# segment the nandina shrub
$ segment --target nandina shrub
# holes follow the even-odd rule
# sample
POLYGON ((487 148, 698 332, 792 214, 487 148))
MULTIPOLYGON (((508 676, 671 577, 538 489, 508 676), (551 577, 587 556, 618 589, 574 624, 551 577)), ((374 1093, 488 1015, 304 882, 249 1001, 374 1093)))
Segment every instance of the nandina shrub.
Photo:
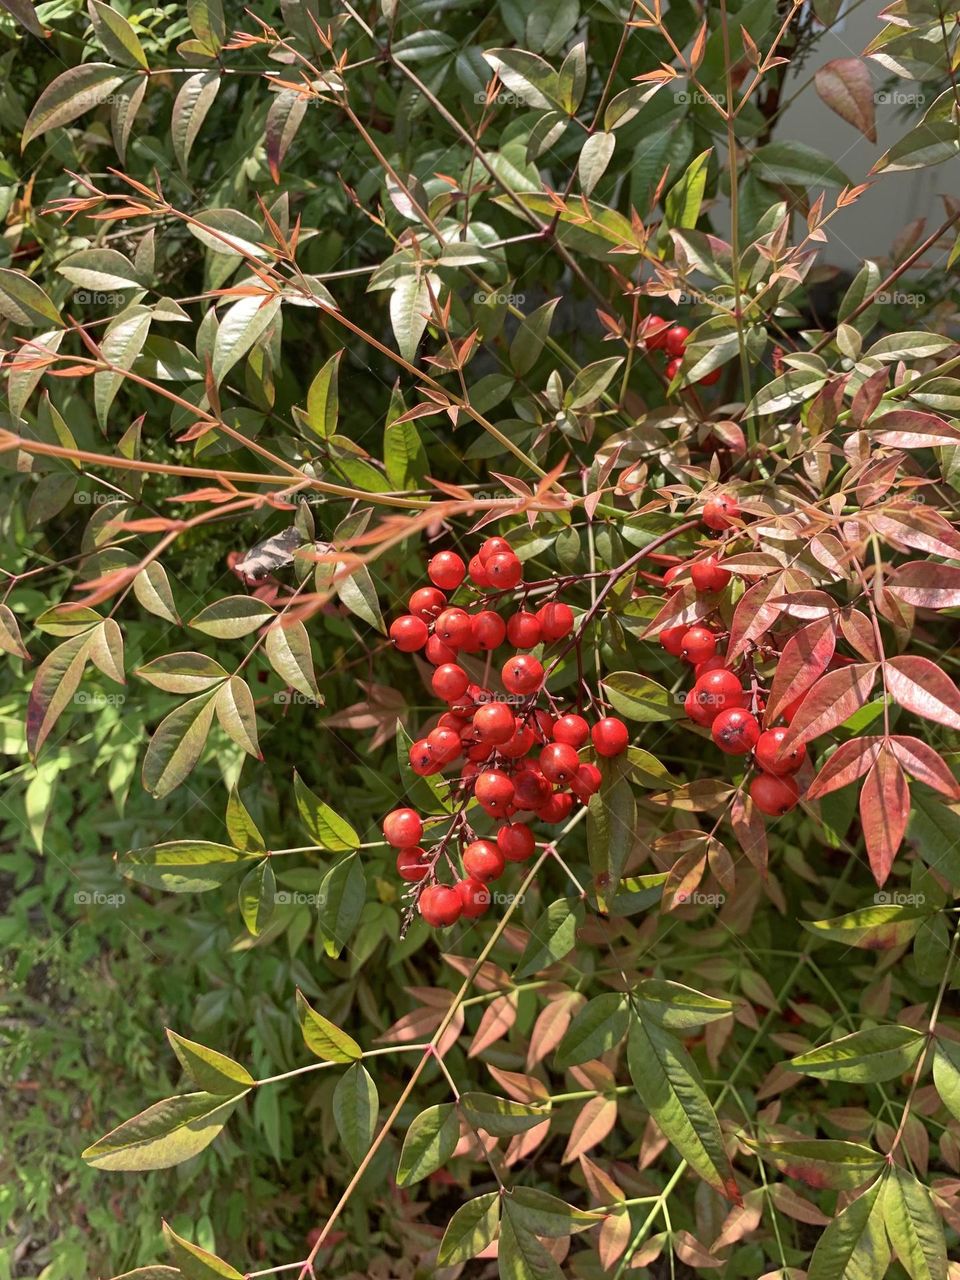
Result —
POLYGON ((232 930, 235 950, 291 957, 278 978, 290 1020, 264 1038, 271 1070, 239 1061, 247 1030, 223 1015, 215 1049, 170 1029, 184 1087, 89 1145, 82 1157, 105 1172, 104 1201, 127 1191, 116 1175, 167 1169, 229 1139, 244 1143, 279 1089, 320 1129, 309 1235, 298 1256, 214 1257, 235 1252, 236 1224, 199 1224, 168 1174, 153 1174, 180 1214, 164 1231, 171 1264, 132 1275, 500 1273, 504 1278, 711 1273, 820 1280, 951 1275, 960 1156, 960 1028, 954 1012, 960 831, 955 613, 960 603, 956 320, 944 282, 957 257, 955 200, 939 228, 907 227, 885 262, 865 261, 827 316, 813 300, 838 213, 876 198, 889 173, 954 162, 960 147, 956 24, 944 2, 890 6, 868 51, 820 67, 813 87, 844 124, 875 137, 873 73, 936 88, 867 174, 854 174, 780 131, 781 90, 837 18, 836 4, 602 5, 284 6, 242 14, 199 0, 178 14, 91 2, 87 18, 11 2, 27 87, 0 283, 5 342, 8 582, 0 623, 31 770, 70 742, 122 807, 133 734, 158 819, 117 851, 116 876, 157 911, 211 912, 232 930), (925 310, 911 320, 894 303, 907 282, 925 310))

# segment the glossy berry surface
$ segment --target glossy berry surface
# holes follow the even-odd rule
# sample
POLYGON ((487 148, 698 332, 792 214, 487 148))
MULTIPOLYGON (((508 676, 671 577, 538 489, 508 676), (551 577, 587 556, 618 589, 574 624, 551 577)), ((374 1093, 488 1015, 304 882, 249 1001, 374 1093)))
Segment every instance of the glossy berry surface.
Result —
POLYGON ((664 342, 664 348, 669 356, 676 358, 683 357, 690 331, 687 327, 680 325, 673 325, 666 331, 664 342))
POLYGON ((707 672, 696 681, 695 688, 701 701, 714 707, 717 712, 733 708, 743 708, 746 703, 746 693, 739 679, 732 671, 724 668, 707 672))
POLYGON ((520 561, 513 552, 492 554, 485 562, 486 572, 492 586, 499 589, 508 589, 516 586, 522 580, 522 566, 520 561))
POLYGON ((490 703, 481 707, 474 713, 473 724, 481 741, 496 744, 505 743, 513 736, 516 729, 516 719, 510 708, 505 703, 490 703))
POLYGON ((696 664, 707 661, 716 654, 716 639, 713 633, 706 628, 697 626, 686 631, 682 639, 680 656, 689 663, 696 664))
POLYGON ((799 788, 793 776, 778 777, 761 771, 750 783, 749 794, 752 801, 761 812, 769 816, 782 816, 795 806, 799 798, 799 788))
POLYGON ((484 566, 492 555, 509 554, 514 554, 509 542, 505 539, 501 537, 494 536, 485 540, 481 546, 478 555, 484 566))
POLYGON ((539 609, 536 615, 539 622, 544 642, 553 643, 565 638, 572 632, 575 620, 573 610, 563 602, 550 602, 539 609))
POLYGON ((427 566, 427 574, 433 584, 444 591, 452 591, 459 587, 465 577, 466 569, 465 563, 457 553, 450 551, 443 551, 436 554, 429 562, 427 566))
POLYGON ((744 755, 756 745, 760 735, 760 726, 755 716, 743 709, 732 708, 718 713, 711 725, 711 734, 716 745, 728 755, 744 755))
POLYGON ((467 673, 463 668, 453 663, 445 663, 436 668, 431 679, 431 685, 435 694, 446 701, 451 702, 461 697, 466 691, 470 683, 467 673))
POLYGON ((422 848, 415 846, 399 850, 396 860, 396 869, 400 878, 409 883, 417 883, 423 880, 429 871, 429 861, 422 848))
POLYGON ((605 717, 594 724, 591 730, 591 737, 594 747, 598 754, 604 757, 613 757, 625 751, 629 742, 629 732, 625 723, 616 717, 605 717))
POLYGON ((558 718, 552 727, 552 735, 555 742, 564 743, 578 749, 588 741, 590 733, 590 729, 586 720, 580 715, 569 713, 558 718))
POLYGON ((506 623, 500 615, 491 610, 484 610, 473 616, 473 635, 480 651, 490 651, 502 645, 506 638, 506 623))
POLYGON ((544 776, 550 781, 559 785, 566 785, 576 775, 580 762, 576 748, 561 742, 553 742, 542 749, 539 756, 539 765, 544 776))
POLYGON ((492 901, 490 890, 485 883, 471 876, 457 882, 455 888, 460 900, 463 916, 469 919, 475 919, 485 915, 492 901))
POLYGON ((683 649, 683 640, 689 628, 681 626, 666 629, 660 632, 659 641, 662 648, 671 656, 680 657, 683 649))
POLYGON ((415 615, 409 614, 395 619, 389 629, 389 635, 396 648, 401 652, 414 652, 420 650, 426 644, 429 634, 426 622, 415 615))
POLYGON ((383 821, 382 828, 385 839, 393 847, 399 849, 414 847, 420 844, 423 832, 422 820, 415 810, 408 808, 400 808, 388 813, 383 821))
POLYGON ((486 770, 477 776, 474 786, 474 794, 482 806, 490 813, 496 816, 503 816, 514 801, 515 793, 515 784, 508 775, 498 770, 486 770))
POLYGON ((501 675, 504 687, 511 693, 519 695, 529 695, 539 690, 543 683, 544 669, 539 660, 528 655, 519 655, 508 660, 503 666, 501 675))
POLYGON ((643 332, 643 338, 648 350, 662 350, 666 348, 667 334, 671 327, 669 321, 660 316, 649 316, 646 321, 643 332))
POLYGON ((522 611, 512 615, 507 621, 506 628, 507 639, 513 647, 523 649, 532 649, 541 642, 542 634, 540 622, 534 614, 522 611))
POLYGON ((781 746, 787 735, 787 729, 780 727, 762 732, 754 748, 754 758, 761 769, 770 774, 777 776, 784 776, 795 773, 803 764, 806 758, 806 747, 802 744, 791 747, 786 753, 781 754, 781 746))
POLYGON ((471 640, 473 624, 471 618, 464 610, 457 608, 446 608, 437 618, 434 624, 434 635, 440 639, 443 643, 455 649, 463 647, 471 640))
POLYGON ((421 893, 418 906, 421 915, 425 922, 433 927, 448 927, 457 922, 463 912, 463 902, 457 889, 440 884, 426 887, 421 893))
POLYGON ((426 587, 415 590, 409 598, 408 607, 411 614, 427 622, 433 621, 446 606, 447 598, 443 592, 434 587, 426 587))
POLYGON ((723 590, 731 580, 732 574, 722 567, 716 557, 709 556, 702 559, 693 561, 690 566, 691 579, 695 588, 698 592, 707 593, 723 590))
POLYGON ((535 850, 536 844, 534 835, 530 827, 522 823, 509 823, 500 827, 497 834, 497 845, 504 858, 508 862, 520 862, 525 861, 531 857, 535 850))
POLYGON ((705 503, 701 517, 702 521, 706 527, 714 531, 722 531, 732 527, 740 515, 740 508, 736 499, 729 495, 724 495, 710 499, 705 503))
POLYGON ((487 882, 496 879, 503 873, 506 858, 496 842, 485 839, 472 841, 465 849, 462 858, 464 868, 468 875, 480 881, 487 882))

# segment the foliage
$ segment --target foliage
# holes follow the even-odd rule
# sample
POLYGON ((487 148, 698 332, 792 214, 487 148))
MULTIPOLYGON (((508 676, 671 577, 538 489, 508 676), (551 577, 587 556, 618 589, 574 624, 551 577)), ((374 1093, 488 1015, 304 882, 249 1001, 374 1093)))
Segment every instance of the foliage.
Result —
POLYGON ((865 261, 828 316, 815 300, 837 218, 895 173, 958 164, 957 23, 941 0, 890 5, 868 50, 818 69, 812 86, 849 130, 876 137, 874 73, 927 97, 865 176, 781 135, 784 80, 838 18, 834 1, 658 6, 630 0, 381 5, 142 6, 5 1, 1 258, 3 563, 4 884, 16 902, 5 936, 15 955, 3 1049, 26 1192, 4 1191, 17 1239, 4 1274, 133 1273, 204 1280, 290 1266, 290 1275, 499 1273, 505 1280, 610 1274, 945 1280, 956 1273, 960 1160, 960 1027, 953 1013, 960 881, 955 620, 960 601, 958 354, 955 331, 956 200, 938 228, 908 227, 884 261, 865 261), (484 918, 431 934, 380 835, 381 816, 404 801, 449 827, 431 863, 489 824, 476 800, 410 768, 409 747, 434 717, 428 663, 395 655, 386 634, 437 549, 473 554, 490 533, 507 538, 525 573, 515 596, 464 585, 454 602, 509 607, 562 592, 575 613, 572 637, 542 651, 556 705, 628 721, 632 746, 603 763, 601 789, 502 877, 503 899, 484 918), (758 760, 712 733, 682 686, 684 636, 703 623, 745 686, 751 712, 795 751, 798 806, 767 823, 758 760), (21 1103, 33 1093, 46 1102, 46 1129, 21 1103), (50 1193, 66 1178, 73 1216, 50 1193))

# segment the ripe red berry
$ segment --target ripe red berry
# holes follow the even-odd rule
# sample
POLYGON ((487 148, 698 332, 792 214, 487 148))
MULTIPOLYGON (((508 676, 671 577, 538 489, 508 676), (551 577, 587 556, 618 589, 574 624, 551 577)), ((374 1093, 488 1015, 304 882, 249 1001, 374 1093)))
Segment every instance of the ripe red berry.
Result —
POLYGON ((429 733, 426 740, 430 748, 432 757, 441 768, 450 763, 460 755, 461 749, 461 743, 460 732, 452 728, 438 726, 429 733))
POLYGON ((467 748, 466 753, 467 759, 477 763, 481 763, 485 761, 493 754, 494 748, 494 744, 489 742, 479 742, 471 745, 467 748))
POLYGON ((514 803, 518 809, 529 810, 536 810, 548 801, 552 790, 549 782, 537 768, 527 766, 514 775, 514 803))
POLYGON ((627 747, 629 740, 629 732, 625 723, 616 717, 605 717, 594 724, 591 730, 591 737, 594 747, 598 754, 604 757, 612 757, 622 753, 627 747))
POLYGON ((478 553, 480 561, 485 565, 491 556, 499 554, 514 554, 512 548, 507 540, 501 537, 494 536, 485 540, 481 546, 478 553))
POLYGON ((716 639, 713 633, 704 627, 695 626, 685 632, 682 645, 681 655, 684 659, 692 664, 703 662, 714 656, 716 652, 716 639))
POLYGON ((481 839, 470 843, 463 852, 463 866, 468 875, 485 883, 496 879, 502 874, 505 864, 505 858, 503 853, 493 840, 481 839))
POLYGON ((510 759, 519 759, 527 755, 536 742, 536 736, 532 727, 528 724, 518 725, 510 739, 498 745, 498 751, 500 755, 510 759))
POLYGON ((730 669, 722 668, 707 672, 697 680, 694 687, 700 701, 706 705, 713 707, 717 713, 732 708, 743 708, 746 704, 746 692, 743 688, 738 677, 730 669))
POLYGON ((695 588, 699 592, 714 592, 719 591, 726 587, 730 581, 732 576, 730 572, 723 568, 715 556, 708 556, 698 560, 693 561, 690 566, 691 579, 695 588))
POLYGON ((549 781, 559 785, 567 785, 576 774, 580 761, 575 748, 562 742, 553 742, 543 748, 539 756, 539 764, 542 772, 549 781))
POLYGON ((781 715, 787 726, 791 724, 805 697, 807 690, 795 699, 782 708, 781 715))
POLYGON ((536 812, 538 818, 542 821, 554 824, 564 821, 572 811, 574 798, 570 792, 556 792, 549 799, 546 804, 540 807, 536 812))
POLYGON ((665 335, 664 347, 668 355, 675 358, 683 356, 690 331, 686 326, 676 325, 668 329, 665 335))
POLYGON ((473 632, 474 638, 480 650, 485 651, 491 651, 503 643, 506 637, 506 624, 500 615, 490 610, 484 610, 473 616, 473 632))
POLYGON ((739 504, 735 498, 730 495, 722 495, 710 499, 705 503, 701 516, 702 522, 710 529, 714 531, 721 531, 733 526, 740 514, 739 504))
POLYGON ((718 713, 713 705, 701 699, 695 686, 689 690, 684 701, 684 711, 688 718, 695 723, 703 727, 709 727, 718 713))
POLYGON ((574 625, 574 615, 572 610, 566 603, 555 601, 543 605, 538 611, 536 615, 539 622, 544 643, 552 643, 563 639, 571 633, 574 625))
POLYGON ((580 799, 585 801, 599 790, 602 783, 602 775, 598 767, 591 762, 585 762, 580 765, 574 778, 571 783, 571 789, 580 799))
POLYGON ((415 846, 402 849, 397 853, 396 864, 397 873, 402 880, 412 883, 417 883, 425 877, 429 869, 429 860, 422 848, 415 846))
POLYGON ((425 739, 420 739, 412 744, 408 754, 411 767, 418 776, 429 776, 439 772, 441 767, 439 762, 435 759, 429 742, 425 739))
POLYGON ((762 732, 754 748, 754 758, 759 766, 766 772, 775 776, 785 776, 795 773, 804 763, 806 756, 806 747, 802 744, 796 745, 784 754, 781 754, 781 746, 787 735, 786 728, 779 727, 762 732))
POLYGON ((539 660, 529 655, 519 655, 509 659, 503 666, 501 674, 504 687, 511 693, 524 696, 534 693, 542 686, 545 671, 539 660))
POLYGON ((462 915, 470 919, 475 919, 485 914, 489 907, 492 899, 489 890, 485 884, 476 879, 469 877, 458 882, 455 887, 462 906, 462 915))
POLYGON ((515 786, 511 778, 500 770, 488 769, 479 774, 474 785, 474 793, 478 801, 487 812, 495 816, 504 816, 515 799, 515 786))
POLYGON ((640 333, 648 350, 661 350, 665 348, 667 334, 671 327, 669 321, 659 316, 648 316, 644 322, 640 333))
POLYGON ((500 827, 497 834, 497 845, 505 860, 511 862, 521 862, 527 860, 533 853, 535 849, 535 838, 529 826, 522 823, 508 823, 500 827))
POLYGON ((447 927, 455 923, 461 916, 463 909, 462 900, 457 890, 445 885, 432 885, 423 890, 420 896, 418 906, 421 915, 425 922, 433 927, 447 927))
POLYGON ((492 586, 499 589, 507 589, 517 586, 522 578, 522 566, 518 557, 512 551, 507 553, 500 553, 489 556, 485 562, 486 571, 492 586))
POLYGON ((533 726, 541 742, 547 742, 553 740, 553 730, 555 723, 554 718, 545 710, 537 708, 532 719, 533 726))
POLYGON ((460 698, 465 694, 470 682, 469 677, 464 669, 454 663, 444 663, 434 670, 431 680, 431 687, 436 695, 446 701, 453 702, 460 698))
POLYGON ((799 789, 795 778, 791 776, 778 777, 762 772, 755 776, 750 785, 749 792, 752 801, 762 813, 772 816, 781 816, 794 807, 799 799, 799 789))
POLYGON ((463 647, 470 642, 472 631, 472 620, 465 610, 457 608, 447 608, 437 618, 434 625, 434 635, 440 639, 444 644, 456 649, 463 647))
POLYGON ((726 669, 726 660, 724 655, 716 654, 700 663, 696 664, 694 669, 696 680, 709 671, 726 669))
POLYGON ((413 591, 408 603, 409 613, 427 622, 433 621, 445 607, 447 602, 446 597, 443 592, 433 587, 425 587, 413 591))
POLYGON ((463 560, 457 553, 450 551, 442 551, 437 554, 428 562, 427 569, 428 578, 438 587, 446 591, 455 590, 463 581, 466 571, 466 567, 463 560))
POLYGON ((711 371, 698 380, 698 385, 707 386, 713 385, 720 379, 722 372, 722 368, 718 367, 711 371))
POLYGON ((452 712, 448 711, 441 714, 438 720, 438 727, 454 729, 459 734, 466 728, 468 723, 467 719, 452 712))
POLYGON ((689 628, 681 626, 663 630, 660 634, 659 641, 662 648, 673 657, 681 657, 683 646, 683 640, 689 628))
POLYGON ((382 830, 385 838, 392 847, 399 849, 411 848, 419 845, 423 832, 422 820, 413 808, 400 808, 388 813, 382 822, 382 830))
POLYGON ((671 594, 680 588, 672 587, 672 583, 683 571, 686 566, 682 562, 668 568, 664 573, 662 577, 663 586, 669 589, 671 594))
POLYGON ((467 568, 468 574, 472 583, 479 588, 488 588, 491 584, 484 565, 479 555, 476 555, 469 560, 467 568))
POLYGON ((430 636, 425 645, 424 654, 428 661, 436 667, 446 663, 452 663, 456 661, 457 651, 442 641, 436 636, 430 636))
POLYGON ((419 650, 425 645, 429 635, 426 622, 411 614, 398 617, 390 626, 389 635, 395 646, 401 652, 413 652, 419 650))
POLYGON ((532 649, 541 642, 541 626, 536 615, 528 612, 521 611, 508 618, 506 626, 506 633, 510 644, 517 648, 524 649, 532 649))
POLYGON ((760 727, 756 717, 746 710, 738 708, 731 708, 718 713, 711 726, 711 734, 716 745, 728 755, 744 755, 755 746, 760 736, 760 727))
POLYGON ((493 702, 480 707, 473 715, 473 724, 481 741, 493 744, 506 743, 513 735, 516 728, 516 720, 514 714, 506 704, 493 702))
POLYGON ((552 733, 555 742, 568 744, 574 748, 578 749, 586 743, 590 734, 590 729, 586 720, 577 714, 569 713, 557 719, 553 726, 552 733))
POLYGON ((678 374, 682 366, 682 358, 676 357, 669 360, 666 366, 666 375, 668 379, 672 381, 678 374))

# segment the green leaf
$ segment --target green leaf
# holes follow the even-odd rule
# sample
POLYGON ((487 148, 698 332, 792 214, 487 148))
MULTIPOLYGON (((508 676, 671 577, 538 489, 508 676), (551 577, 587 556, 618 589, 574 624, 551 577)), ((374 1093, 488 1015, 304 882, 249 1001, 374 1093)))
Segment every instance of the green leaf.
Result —
POLYGON ((311 101, 307 96, 294 90, 284 90, 271 95, 265 130, 265 144, 268 163, 274 182, 279 184, 282 164, 286 154, 300 127, 311 101))
POLYGON ((203 1151, 219 1134, 243 1094, 225 1100, 221 1094, 199 1092, 181 1095, 158 1102, 124 1123, 87 1148, 81 1157, 93 1167, 113 1171, 139 1171, 172 1167, 203 1151))
POLYGON ((826 938, 846 946, 854 946, 873 951, 891 949, 901 946, 915 936, 924 921, 934 914, 935 910, 908 905, 890 904, 864 908, 839 917, 820 921, 801 922, 802 926, 816 936, 826 938))
POLYGON ((30 113, 21 135, 21 152, 32 141, 51 129, 67 124, 106 99, 123 83, 130 73, 102 62, 86 62, 69 68, 46 86, 30 113))
POLYGON ((912 1173, 898 1165, 893 1165, 884 1183, 882 1198, 883 1222, 897 1258, 912 1280, 947 1280, 947 1257, 943 1226, 934 1206, 930 1192, 912 1173))
POLYGON ((522 378, 533 368, 543 349, 559 299, 553 299, 543 304, 523 319, 511 343, 509 352, 510 364, 515 374, 522 378))
POLYGON ((271 665, 284 682, 319 705, 325 702, 318 687, 308 633, 303 623, 298 620, 270 627, 266 632, 265 653, 271 665))
MULTIPOLYGON (((376 590, 369 571, 365 565, 361 565, 350 576, 340 579, 336 588, 336 593, 342 604, 358 617, 383 633, 385 628, 376 590)), ((337 570, 338 574, 344 570, 344 565, 338 563, 337 570)))
MULTIPOLYGON (((63 324, 58 309, 40 286, 22 272, 7 268, 0 268, 0 316, 17 326, 36 328, 52 323, 59 326, 63 324)), ((47 335, 46 347, 54 351, 58 348, 62 335, 47 335)), ((17 408, 17 417, 22 406, 21 402, 17 408)), ((33 381, 34 387, 39 377, 39 373, 33 381)), ((26 360, 28 356, 22 356, 21 360, 26 360)))
POLYGON ((205 693, 182 704, 164 719, 153 734, 144 757, 142 772, 143 787, 156 798, 161 798, 176 789, 193 771, 204 749, 215 712, 215 694, 205 693))
MULTIPOLYGON (((163 1265, 149 1265, 123 1274, 114 1278, 114 1280, 179 1280, 182 1273, 176 1268, 163 1265)), ((0 3, 6 3, 6 0, 0 0, 0 3)))
POLYGON ((140 354, 148 335, 153 316, 151 311, 145 308, 137 307, 128 310, 108 325, 100 347, 104 360, 114 367, 94 374, 94 401, 99 424, 105 431, 110 408, 124 381, 125 372, 130 370, 140 354))
POLYGON ((212 689, 229 677, 229 673, 216 661, 204 654, 189 651, 162 656, 135 670, 136 674, 158 688, 168 692, 182 694, 193 694, 212 689))
POLYGON ((836 1217, 824 1231, 812 1255, 807 1280, 883 1280, 890 1263, 890 1251, 883 1225, 880 1199, 885 1178, 881 1178, 836 1217))
MULTIPOLYGON (((259 243, 262 235, 261 227, 251 218, 237 210, 226 208, 214 208, 197 213, 191 222, 187 224, 187 229, 213 253, 232 257, 263 258, 266 253, 259 243)), ((260 302, 267 295, 261 295, 260 302)))
POLYGON ((493 1137, 511 1136, 528 1131, 549 1117, 549 1102, 542 1104, 529 1104, 517 1102, 481 1092, 467 1092, 462 1095, 460 1101, 464 1116, 473 1127, 482 1129, 493 1137))
POLYGON ((617 1045, 626 1033, 629 1019, 627 998, 624 994, 606 993, 595 997, 582 1007, 573 1018, 556 1051, 555 1064, 558 1070, 596 1059, 617 1045))
POLYGON ((363 1051, 355 1040, 313 1009, 298 988, 296 995, 299 1021, 307 1048, 322 1061, 348 1063, 360 1060, 363 1055, 363 1051))
POLYGON ((229 306, 221 317, 214 344, 214 349, 211 363, 213 376, 217 387, 222 383, 227 374, 267 331, 277 318, 280 310, 281 300, 274 295, 260 294, 241 298, 229 306))
POLYGON ((174 103, 171 119, 171 141, 175 156, 182 172, 186 174, 191 150, 205 119, 217 96, 221 83, 219 72, 212 70, 204 70, 190 76, 183 82, 174 103))
POLYGON ((136 269, 125 255, 116 250, 108 248, 98 248, 79 251, 69 255, 57 265, 57 272, 74 284, 85 289, 109 291, 143 288, 136 269))
POLYGON ((616 144, 616 135, 611 132, 596 132, 588 136, 579 155, 577 170, 579 184, 584 195, 589 196, 604 174, 613 156, 616 144))
POLYGON ((739 1201, 739 1195, 724 1147, 718 1121, 694 1062, 678 1039, 670 1032, 651 1022, 634 1017, 630 1022, 628 1042, 628 1062, 631 1078, 643 1103, 665 1136, 696 1172, 724 1196, 739 1201))
POLYGON ((375 1083, 361 1061, 357 1062, 346 1071, 338 1082, 333 1099, 333 1114, 338 1133, 349 1156, 359 1165, 368 1152, 375 1133, 379 1109, 379 1097, 375 1083))
POLYGON ((159 562, 153 561, 136 575, 133 582, 134 595, 138 601, 147 611, 176 625, 181 624, 175 602, 166 572, 159 562))
POLYGON ((522 105, 544 109, 549 109, 562 105, 557 73, 546 61, 537 55, 522 49, 498 48, 485 51, 483 56, 497 74, 505 86, 520 99, 522 105))
POLYGON ((960 151, 960 132, 957 125, 956 99, 952 89, 948 89, 936 99, 924 115, 921 122, 875 163, 873 172, 887 171, 892 172, 912 170, 939 164, 955 157, 960 151))
POLYGON ((772 184, 783 183, 794 186, 832 186, 843 187, 849 185, 849 180, 840 168, 819 150, 795 141, 770 143, 757 149, 753 155, 752 162, 758 176, 764 181, 772 184))
POLYGON ((307 397, 306 423, 321 439, 325 439, 336 432, 339 415, 338 372, 343 352, 342 349, 328 359, 311 382, 307 397))
POLYGON ((171 1258, 177 1265, 184 1280, 243 1280, 243 1276, 231 1266, 215 1255, 177 1235, 168 1224, 163 1222, 163 1232, 171 1258))
POLYGON ((669 691, 658 683, 640 674, 623 671, 609 673, 601 683, 614 710, 631 719, 644 722, 671 721, 677 717, 676 705, 669 691))
POLYGON ((71 637, 51 652, 42 662, 35 675, 28 701, 26 719, 26 740, 30 756, 35 758, 61 715, 71 701, 79 685, 89 654, 92 641, 90 632, 85 631, 71 637))
POLYGON ((353 853, 338 863, 325 875, 321 884, 319 898, 319 927, 326 954, 335 959, 342 953, 360 918, 366 899, 366 879, 358 853, 353 853))
POLYGON ((249 687, 244 679, 234 675, 217 690, 214 700, 218 722, 231 739, 246 752, 258 759, 262 759, 258 743, 255 704, 249 687))
POLYGON ((223 598, 204 608, 189 621, 188 625, 217 639, 231 639, 243 637, 258 629, 264 622, 275 616, 274 609, 254 597, 237 595, 223 598))
POLYGON ((599 400, 616 375, 624 360, 618 356, 591 363, 578 371, 564 397, 564 406, 570 410, 576 410, 599 400))
POLYGON ((936 1040, 933 1062, 933 1079, 937 1092, 947 1109, 956 1119, 960 1119, 960 1046, 956 1042, 945 1040, 936 1040))
POLYGON ((294 791, 298 811, 305 829, 318 846, 332 852, 342 852, 357 849, 361 841, 353 827, 313 793, 303 782, 299 775, 294 773, 294 791))
POLYGON ((767 416, 782 413, 814 397, 826 383, 828 379, 826 371, 820 372, 815 369, 804 368, 791 370, 772 380, 762 388, 754 398, 747 410, 748 415, 767 416))
POLYGON ((587 820, 587 847, 594 888, 600 908, 605 911, 616 894, 626 861, 634 845, 636 822, 636 806, 631 785, 624 775, 612 775, 604 769, 605 776, 599 791, 589 798, 587 820))
POLYGON ((428 323, 428 317, 432 314, 431 293, 434 299, 439 299, 441 287, 440 276, 429 272, 422 275, 416 274, 401 276, 392 286, 389 305, 391 324, 400 354, 406 361, 412 361, 428 323))
POLYGON ((248 871, 241 882, 238 892, 238 903, 242 918, 250 934, 255 937, 259 936, 271 923, 276 907, 276 878, 269 858, 265 858, 248 871))
POLYGON ((256 1082, 245 1067, 225 1055, 185 1038, 168 1028, 165 1033, 182 1066, 200 1089, 209 1093, 235 1096, 254 1086, 256 1082))
POLYGON ((414 1118, 404 1138, 396 1179, 397 1185, 403 1187, 421 1180, 448 1162, 460 1139, 460 1123, 456 1108, 452 1102, 429 1107, 414 1118))
POLYGON ((712 147, 698 155, 688 166, 680 180, 671 187, 666 196, 664 203, 664 227, 690 229, 694 228, 699 218, 707 177, 709 159, 712 153, 712 147))
POLYGON ((960 889, 960 808, 948 805, 932 791, 924 788, 912 787, 911 792, 912 809, 907 831, 907 838, 930 868, 948 880, 955 890, 960 889))
POLYGON ((652 978, 641 980, 634 989, 634 995, 641 1004, 641 1016, 646 1020, 651 1019, 668 1030, 687 1030, 730 1015, 736 1009, 732 1001, 712 997, 673 981, 652 978))
POLYGON ((579 1210, 555 1196, 537 1188, 518 1186, 511 1189, 504 1198, 504 1211, 510 1215, 512 1221, 541 1238, 562 1239, 574 1233, 586 1230, 603 1220, 603 1214, 579 1210))
POLYGON ((758 1141, 741 1134, 740 1140, 781 1172, 814 1188, 855 1189, 880 1173, 885 1163, 884 1157, 870 1148, 861 1144, 837 1140, 801 1139, 781 1139, 758 1141))
POLYGON ((190 25, 196 37, 212 55, 216 54, 223 45, 227 31, 221 0, 187 0, 186 10, 190 25))
POLYGON ((0 651, 29 660, 30 655, 23 644, 18 620, 7 604, 0 604, 0 651))
POLYGON ((560 960, 572 951, 576 943, 577 930, 582 926, 585 915, 584 905, 576 900, 572 905, 563 898, 552 903, 532 927, 531 933, 514 975, 514 981, 519 981, 560 960))
POLYGON ((918 1059, 925 1042, 924 1034, 904 1026, 888 1025, 858 1031, 793 1058, 787 1064, 791 1070, 831 1079, 862 1083, 877 1083, 892 1079, 902 1074, 918 1059))
POLYGON ((255 854, 265 852, 265 842, 261 833, 242 800, 235 785, 230 791, 226 808, 225 823, 229 837, 238 849, 255 854))
POLYGON ((241 865, 253 856, 233 847, 210 842, 191 840, 178 840, 132 850, 119 856, 118 867, 122 875, 139 883, 169 892, 204 892, 217 888, 233 876, 241 865))
POLYGON ((563 1272, 553 1257, 534 1234, 515 1221, 505 1206, 498 1247, 499 1280, 563 1280, 563 1272))
POLYGON ((469 1200, 457 1209, 446 1228, 438 1251, 437 1262, 439 1266, 444 1267, 469 1260, 484 1250, 495 1239, 500 1220, 500 1195, 496 1192, 491 1192, 469 1200))

